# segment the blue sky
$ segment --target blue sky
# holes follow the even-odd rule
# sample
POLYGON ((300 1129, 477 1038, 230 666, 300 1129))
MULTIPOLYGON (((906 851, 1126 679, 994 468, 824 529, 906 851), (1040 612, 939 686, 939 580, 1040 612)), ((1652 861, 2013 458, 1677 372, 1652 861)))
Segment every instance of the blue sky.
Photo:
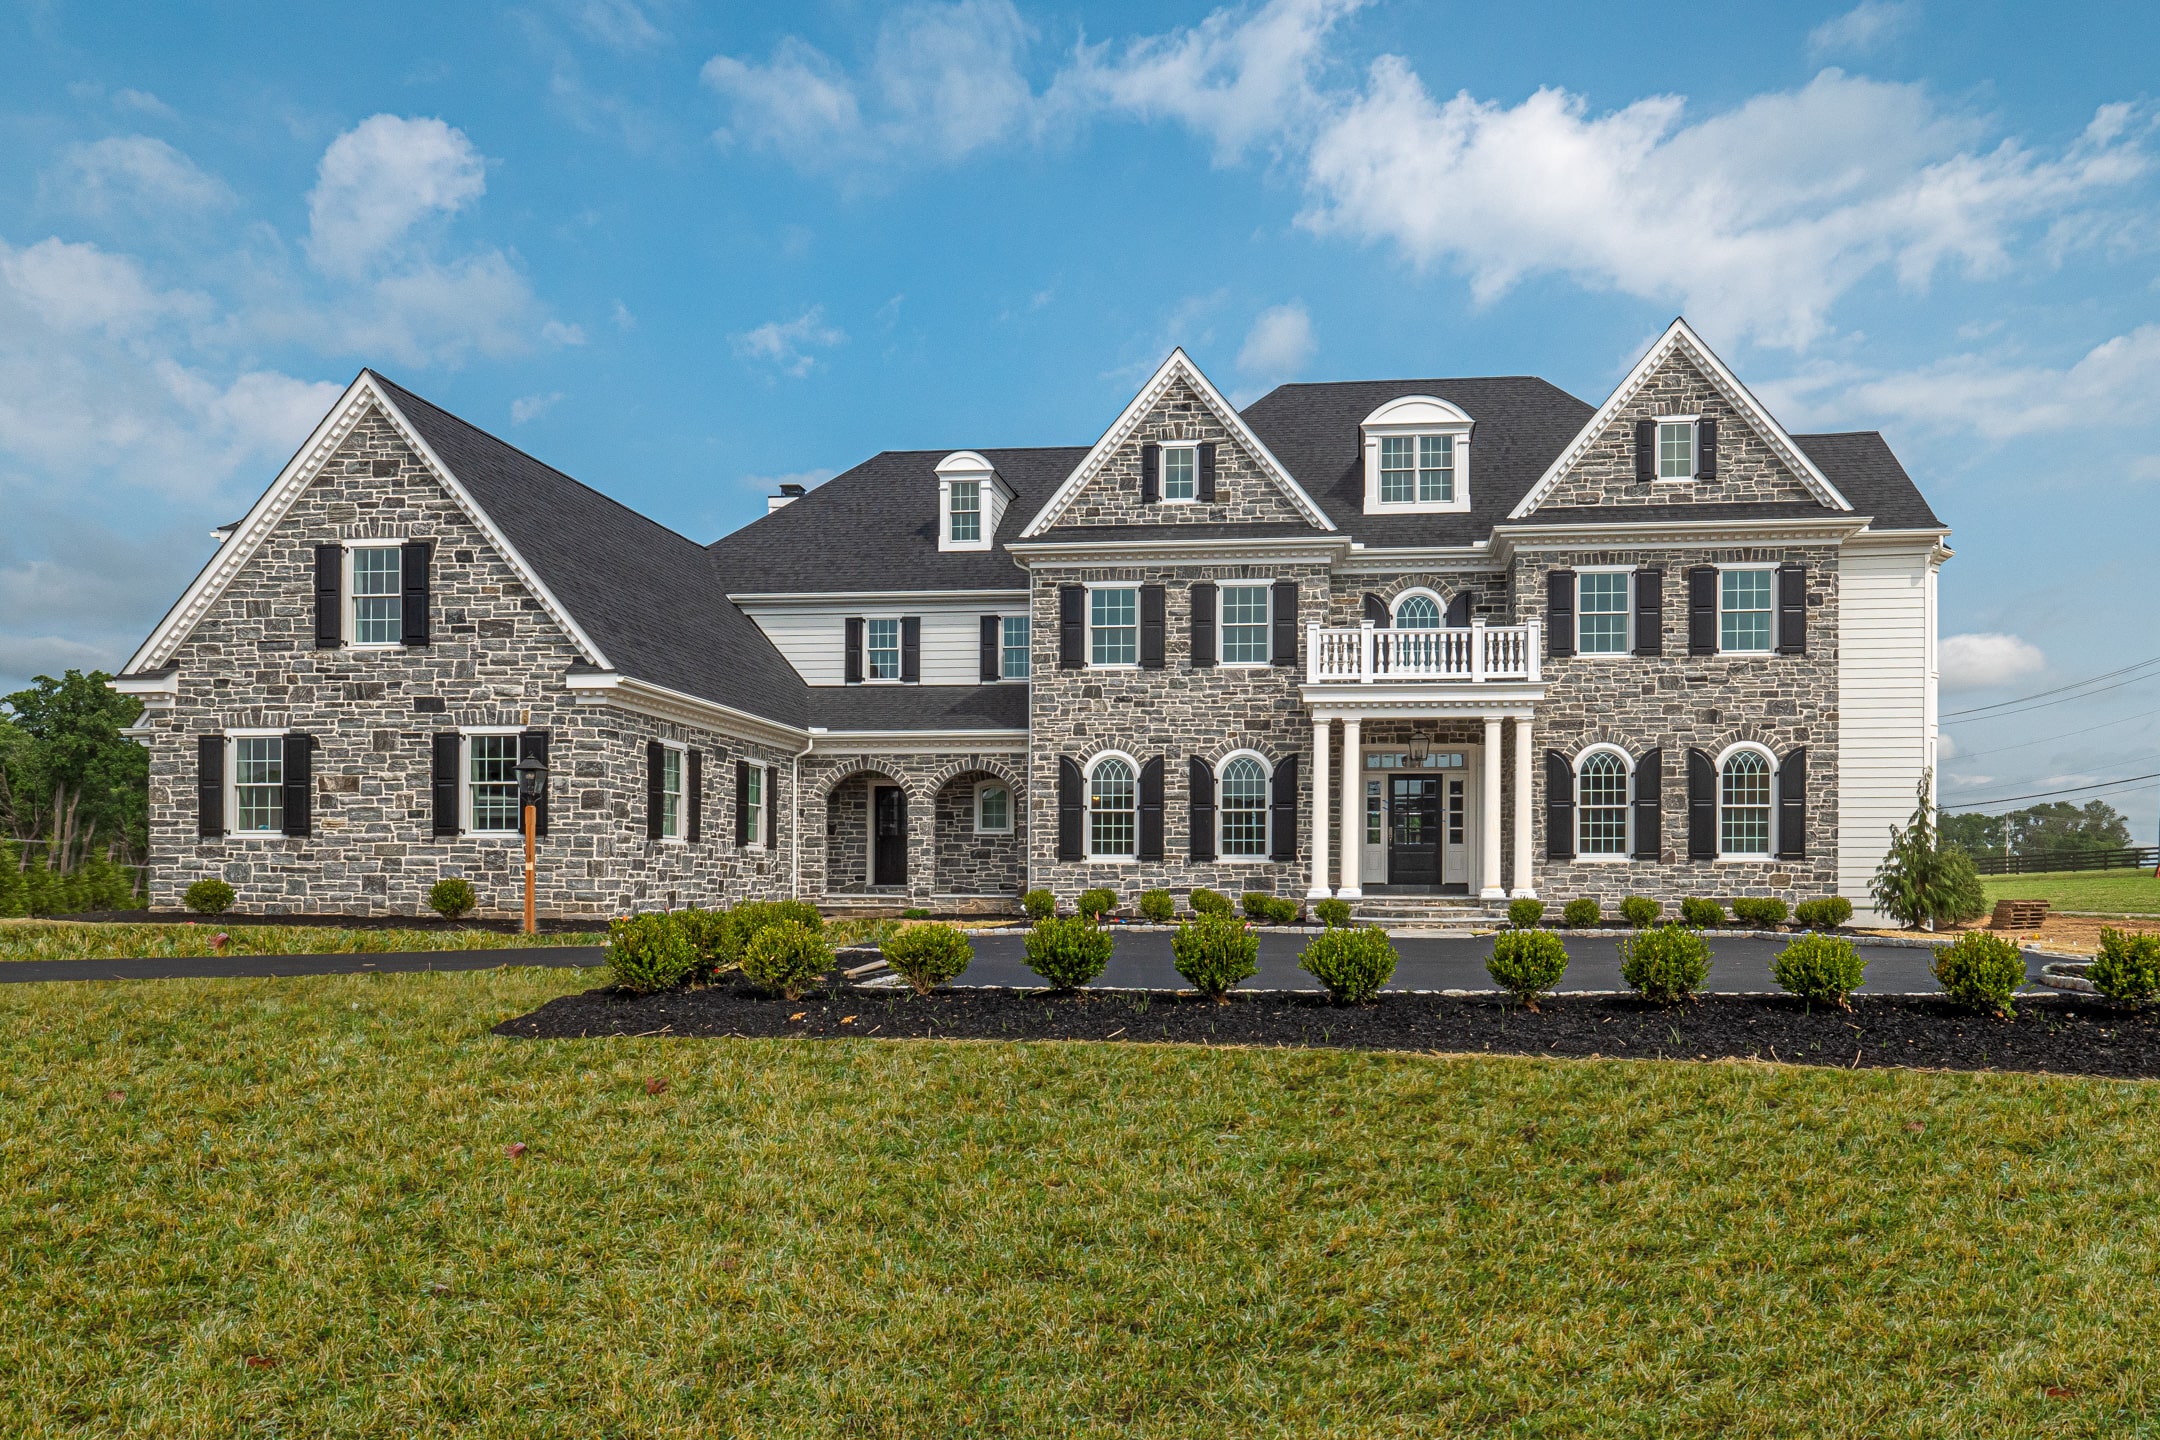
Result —
MULTIPOLYGON (((1684 313, 1792 429, 1881 428, 1956 532, 1943 586, 1947 711, 2028 693, 2160 654, 2150 573, 2160 507, 2160 111, 2151 87, 2160 18, 2151 5, 2022 6, 1895 0, 1812 7, 1487 6, 1300 0, 1244 5, 853 4, 705 7, 663 0, 534 0, 518 5, 18 7, 0 13, 0 624, 0 679, 122 661, 211 549, 207 528, 241 513, 355 370, 366 363, 701 540, 753 518, 776 479, 821 479, 882 448, 1089 443, 1174 343, 1240 401, 1286 379, 1532 372, 1598 402, 1674 313, 1684 313)), ((2059 706, 1951 726, 1943 799, 2023 794, 2159 769, 2160 679, 2059 706)), ((2113 797, 2151 832, 2154 788, 2113 797)))

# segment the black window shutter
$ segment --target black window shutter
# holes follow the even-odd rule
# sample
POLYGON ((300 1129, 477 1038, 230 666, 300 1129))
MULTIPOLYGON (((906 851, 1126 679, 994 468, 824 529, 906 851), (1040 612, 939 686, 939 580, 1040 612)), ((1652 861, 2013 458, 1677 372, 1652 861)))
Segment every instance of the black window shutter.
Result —
POLYGON ((198 838, 220 838, 225 832, 224 779, 225 737, 221 734, 198 736, 198 838))
POLYGON ((687 753, 687 802, 686 838, 692 844, 698 843, 701 838, 702 806, 702 771, 703 751, 691 748, 687 753))
POLYGON ((1190 592, 1191 616, 1191 663, 1194 668, 1207 668, 1216 665, 1217 587, 1214 582, 1194 582, 1190 592))
POLYGON ((431 643, 431 578, 432 542, 414 541, 402 545, 401 567, 402 575, 402 644, 411 647, 425 647, 431 643))
POLYGON ((1388 628, 1390 616, 1386 602, 1377 594, 1367 591, 1363 597, 1363 618, 1378 628, 1388 628))
POLYGON ((1299 758, 1291 754, 1277 763, 1271 781, 1271 859, 1278 861, 1292 861, 1297 857, 1299 794, 1299 758))
POLYGON ((315 648, 335 648, 340 645, 342 634, 342 609, 343 547, 335 544, 315 546, 315 648))
POLYGON ((1451 628, 1464 628, 1470 624, 1470 594, 1466 591, 1456 593, 1449 602, 1444 618, 1444 624, 1451 628))
POLYGON ((309 734, 289 731, 285 735, 282 749, 283 783, 283 833, 288 836, 307 837, 312 835, 312 768, 313 740, 309 734))
POLYGON ((1059 669, 1081 668, 1085 662, 1085 617, 1086 595, 1085 587, 1080 585, 1063 585, 1059 587, 1060 627, 1059 669))
MULTIPOLYGON (((549 760, 549 731, 542 729, 527 729, 519 735, 519 759, 531 758, 544 766, 549 760)), ((548 790, 552 788, 552 775, 544 785, 535 805, 535 837, 547 837, 549 820, 548 790)), ((519 819, 522 830, 522 812, 519 819)))
POLYGON ((1548 656, 1566 657, 1575 655, 1575 638, 1576 574, 1572 569, 1556 569, 1547 574, 1547 625, 1546 652, 1548 656))
POLYGON ((1140 451, 1141 473, 1141 490, 1143 502, 1152 504, 1160 500, 1160 445, 1143 443, 1140 451))
POLYGON ((1563 752, 1548 750, 1545 756, 1546 780, 1546 858, 1551 859, 1572 859, 1575 855, 1574 815, 1574 770, 1568 758, 1563 752))
POLYGON ((1638 760, 1633 777, 1634 859, 1656 861, 1662 858, 1662 751, 1653 748, 1638 760))
POLYGON ((1638 483, 1650 483, 1657 477, 1656 455, 1657 428, 1655 420, 1643 419, 1635 422, 1635 477, 1638 483))
POLYGON ((985 684, 1002 679, 1002 618, 996 615, 984 615, 980 621, 979 664, 979 679, 985 684))
POLYGON ((1278 580, 1273 585, 1272 608, 1271 661, 1276 666, 1292 666, 1296 663, 1298 644, 1298 583, 1291 580, 1278 580))
POLYGON ((1715 417, 1705 416, 1697 420, 1697 461, 1696 470, 1698 478, 1713 479, 1717 477, 1718 449, 1718 423, 1715 417))
POLYGON ((1664 571, 1660 567, 1637 568, 1633 575, 1634 593, 1635 631, 1633 653, 1638 656, 1660 656, 1663 652, 1662 636, 1664 571))
POLYGON ((1214 774, 1208 763, 1199 757, 1189 759, 1189 859, 1206 863, 1216 859, 1215 818, 1216 814, 1214 774))
POLYGON ((1083 831, 1085 778, 1077 762, 1069 757, 1060 757, 1058 793, 1058 841, 1057 856, 1060 861, 1077 861, 1084 858, 1083 831))
POLYGON ((660 840, 663 834, 664 747, 660 741, 648 741, 646 754, 647 764, 646 788, 647 808, 647 839, 660 840))
POLYGON ((435 732, 432 738, 431 785, 432 793, 432 834, 436 837, 455 837, 461 832, 460 779, 461 747, 460 736, 456 731, 435 732))
MULTIPOLYGON (((771 766, 765 766, 763 776, 762 794, 765 817, 765 845, 768 851, 777 851, 777 770, 771 766)), ((903 823, 905 816, 905 797, 903 793, 903 823)))
POLYGON ((1139 603, 1139 664, 1142 668, 1159 669, 1165 665, 1166 645, 1166 591, 1163 585, 1153 584, 1140 586, 1139 603))
POLYGON ((845 658, 844 681, 849 684, 862 684, 864 677, 864 619, 851 617, 845 620, 845 658))
POLYGON ((1701 749, 1690 748, 1688 752, 1688 827, 1689 859, 1694 860, 1715 860, 1717 856, 1717 796, 1718 778, 1715 765, 1710 755, 1701 749))
POLYGON ((1713 566, 1692 567, 1687 571, 1689 604, 1688 629, 1690 655, 1716 654, 1718 647, 1718 569, 1713 566))
POLYGON ((745 846, 750 842, 752 830, 752 814, 749 803, 749 779, 751 767, 747 761, 737 760, 735 768, 735 843, 739 846, 745 846))
POLYGON ((1783 858, 1806 858, 1806 818, 1807 752, 1804 746, 1788 752, 1778 764, 1778 857, 1783 858))
POLYGON ((1807 607, 1807 572, 1805 566, 1798 564, 1784 564, 1777 569, 1777 628, 1776 653, 1794 655, 1806 653, 1807 607))
POLYGON ((920 683, 921 621, 919 617, 904 617, 901 622, 901 680, 906 683, 920 683))
POLYGON ((1137 860, 1160 862, 1164 857, 1164 812, 1165 762, 1163 757, 1156 756, 1143 763, 1139 772, 1137 860))
POLYGON ((1199 502, 1207 503, 1214 502, 1217 497, 1217 445, 1213 442, 1204 442, 1198 446, 1198 473, 1196 485, 1196 497, 1199 502))

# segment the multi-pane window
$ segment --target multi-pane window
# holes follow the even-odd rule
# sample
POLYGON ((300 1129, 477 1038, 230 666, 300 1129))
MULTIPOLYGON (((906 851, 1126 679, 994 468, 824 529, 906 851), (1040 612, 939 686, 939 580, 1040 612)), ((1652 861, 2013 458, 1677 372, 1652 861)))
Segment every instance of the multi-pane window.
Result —
POLYGON ((1094 589, 1090 594, 1090 663, 1099 666, 1137 664, 1138 651, 1137 588, 1094 589))
POLYGON ((1134 772, 1129 764, 1112 756, 1097 763, 1089 779, 1089 854, 1096 857, 1130 857, 1136 853, 1136 788, 1134 772))
POLYGON ((747 827, 749 844, 762 845, 768 841, 765 833, 766 811, 764 800, 767 771, 761 766, 751 764, 746 771, 744 794, 744 806, 748 813, 747 827))
POLYGON ((1270 659, 1269 615, 1270 587, 1263 585, 1225 585, 1220 590, 1222 613, 1222 663, 1227 665, 1266 664, 1270 659))
POLYGON ((1220 854, 1225 857, 1257 857, 1267 854, 1267 777, 1260 763, 1250 756, 1240 756, 1232 760, 1221 772, 1219 812, 1221 829, 1220 854))
POLYGON ((1627 854, 1628 790, 1628 770, 1620 757, 1609 751, 1594 751, 1582 760, 1579 771, 1578 818, 1578 853, 1582 855, 1623 855, 1627 854))
POLYGON ((1197 450, 1193 447, 1167 447, 1161 453, 1161 493, 1164 500, 1193 500, 1197 492, 1197 450))
POLYGON ((899 680, 902 674, 901 645, 901 621, 896 618, 886 619, 868 619, 865 628, 865 641, 867 656, 867 677, 872 680, 899 680))
POLYGON ((234 740, 235 810, 234 828, 235 832, 277 832, 283 830, 283 736, 242 737, 234 740))
POLYGON ((1010 797, 1008 789, 1000 784, 984 784, 977 790, 977 805, 976 828, 979 833, 1005 833, 1011 829, 1010 797))
POLYGON ((352 576, 353 638, 355 644, 398 644, 402 642, 402 552, 397 547, 364 547, 351 550, 352 576))
POLYGON ((1383 805, 1380 780, 1373 780, 1366 783, 1365 811, 1366 845, 1378 845, 1383 843, 1383 805))
POLYGON ((1455 463, 1453 435, 1417 437, 1418 449, 1418 498, 1420 502, 1452 502, 1454 498, 1455 463))
POLYGON ((1414 436, 1383 436, 1380 443, 1380 500, 1384 503, 1410 503, 1416 498, 1416 484, 1414 460, 1414 436))
POLYGON ((974 542, 981 540, 981 483, 977 481, 952 481, 950 485, 950 539, 955 542, 974 542))
POLYGON ((515 735, 476 735, 469 737, 469 784, 472 830, 478 832, 515 832, 521 828, 517 767, 519 738, 515 735))
POLYGON ((1721 777, 1720 816, 1720 852, 1729 855, 1768 855, 1770 851, 1771 809, 1771 765, 1759 752, 1739 750, 1726 761, 1721 777))
POLYGON ((1772 649, 1772 572, 1768 570, 1728 570, 1721 573, 1720 617, 1720 648, 1725 651, 1762 652, 1772 649))
POLYGON ((1624 654, 1627 650, 1629 575, 1625 572, 1585 572, 1578 575, 1578 654, 1624 654))
POLYGON ((1004 679, 1028 679, 1030 663, 1030 623, 1028 615, 1003 617, 1001 640, 1001 673, 1004 679))
POLYGON ((1439 606, 1431 597, 1423 595, 1412 595, 1404 598, 1395 609, 1394 624, 1396 628, 1407 629, 1440 628, 1442 616, 1439 606))
POLYGON ((661 833, 664 839, 678 839, 683 838, 684 751, 664 746, 661 751, 661 833))
POLYGON ((1695 427, 1692 421, 1659 421, 1657 427, 1657 443, 1658 475, 1660 479, 1689 479, 1695 475, 1695 427))

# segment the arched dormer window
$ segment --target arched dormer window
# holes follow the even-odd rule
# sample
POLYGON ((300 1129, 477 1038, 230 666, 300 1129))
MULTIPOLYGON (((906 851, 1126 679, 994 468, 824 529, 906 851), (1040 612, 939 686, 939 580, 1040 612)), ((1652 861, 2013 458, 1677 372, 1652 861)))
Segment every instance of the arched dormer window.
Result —
POLYGON ((1014 494, 980 452, 962 451, 949 454, 936 467, 939 489, 939 549, 945 551, 991 550, 999 521, 1014 494))
POLYGON ((1361 425, 1365 476, 1365 514, 1466 512, 1470 509, 1469 467, 1472 418, 1448 401, 1429 396, 1406 396, 1391 401, 1372 412, 1361 425))

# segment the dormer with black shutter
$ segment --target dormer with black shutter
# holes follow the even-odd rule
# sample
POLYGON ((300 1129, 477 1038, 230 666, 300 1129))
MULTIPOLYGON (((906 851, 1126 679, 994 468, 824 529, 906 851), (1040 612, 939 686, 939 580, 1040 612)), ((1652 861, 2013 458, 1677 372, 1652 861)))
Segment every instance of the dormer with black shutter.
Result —
POLYGON ((937 464, 940 551, 990 551, 999 524, 1016 493, 999 477, 990 462, 977 451, 961 451, 950 454, 937 464))

